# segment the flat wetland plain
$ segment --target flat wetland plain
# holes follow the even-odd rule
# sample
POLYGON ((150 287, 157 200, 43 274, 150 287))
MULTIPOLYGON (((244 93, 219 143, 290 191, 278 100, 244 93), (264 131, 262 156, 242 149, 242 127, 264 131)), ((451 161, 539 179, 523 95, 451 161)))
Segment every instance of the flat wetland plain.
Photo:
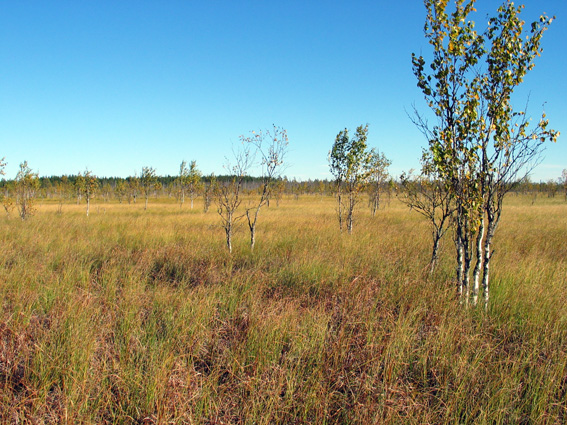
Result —
POLYGON ((461 423, 490 424, 567 424, 567 202, 561 197, 537 198, 509 195, 494 245, 490 311, 461 307, 453 284, 454 250, 450 235, 445 241, 438 270, 431 277, 425 273, 431 244, 428 223, 394 199, 371 218, 364 198, 357 208, 353 235, 339 234, 334 198, 304 195, 260 210, 255 251, 250 253, 247 228, 244 221, 235 235, 232 256, 225 249, 224 232, 214 206, 205 214, 199 198, 193 210, 164 199, 151 199, 146 212, 141 201, 136 204, 103 203, 97 198, 87 219, 84 205, 64 204, 60 215, 57 204, 40 200, 36 215, 25 221, 0 216, 0 423, 281 424, 461 423))

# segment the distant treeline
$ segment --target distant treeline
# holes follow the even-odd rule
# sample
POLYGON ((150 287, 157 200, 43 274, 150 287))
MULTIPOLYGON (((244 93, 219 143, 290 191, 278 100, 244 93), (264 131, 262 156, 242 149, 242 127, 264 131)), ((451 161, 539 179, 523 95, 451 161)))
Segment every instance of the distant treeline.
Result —
MULTIPOLYGON (((60 176, 47 176, 39 177, 40 187, 42 189, 49 189, 58 185, 75 185, 78 175, 62 175, 60 176)), ((96 177, 100 188, 106 185, 108 185, 114 189, 119 182, 126 184, 137 178, 139 178, 132 176, 127 177, 96 177)), ((168 176, 157 176, 157 181, 164 187, 175 184, 175 182, 178 176, 166 175, 168 176)), ((256 183, 259 184, 262 182, 262 177, 244 176, 244 182, 250 184, 256 183)), ((223 182, 231 180, 234 176, 226 175, 213 176, 219 182, 223 182)), ((0 187, 4 187, 15 181, 12 179, 0 180, 0 187)), ((204 183, 210 183, 212 175, 200 177, 200 181, 204 183)), ((319 180, 314 180, 314 182, 319 182, 319 180)))
MULTIPOLYGON (((314 179, 300 180, 284 178, 276 179, 275 183, 279 183, 282 192, 289 194, 333 194, 335 189, 335 181, 326 179, 314 179)), ((61 191, 71 192, 77 181, 78 175, 62 175, 60 176, 47 176, 39 177, 39 196, 51 197, 61 191)), ((566 191, 565 183, 559 180, 550 180, 546 182, 532 182, 528 180, 516 183, 512 191, 518 193, 525 193, 538 194, 553 197, 566 191)), ((122 185, 127 187, 131 185, 133 181, 140 178, 133 176, 127 177, 96 177, 98 188, 104 192, 114 191, 122 185)), ((175 189, 178 176, 166 176, 156 176, 160 189, 155 191, 169 197, 175 189)), ((244 190, 254 190, 262 184, 262 177, 246 176, 243 183, 244 190)), ((397 179, 391 179, 381 184, 389 195, 401 190, 401 182, 397 179)), ((14 183, 14 179, 2 179, 0 183, 0 188, 9 189, 14 183)), ((226 175, 213 176, 217 182, 225 182, 231 180, 234 176, 226 175)), ((210 184, 212 176, 200 176, 201 184, 206 185, 210 184)))

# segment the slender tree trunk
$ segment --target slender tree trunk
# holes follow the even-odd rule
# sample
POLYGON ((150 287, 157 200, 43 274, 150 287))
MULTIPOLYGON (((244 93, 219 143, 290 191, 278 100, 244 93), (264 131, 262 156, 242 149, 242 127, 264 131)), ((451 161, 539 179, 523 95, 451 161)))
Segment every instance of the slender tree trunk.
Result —
POLYGON ((252 217, 250 213, 250 210, 246 210, 246 215, 250 232, 250 246, 252 252, 254 250, 255 242, 255 232, 258 214, 261 206, 260 204, 255 211, 253 218, 252 217))
POLYGON ((225 228, 226 236, 226 240, 227 246, 229 253, 232 253, 232 226, 231 224, 227 227, 225 228))
POLYGON ((489 286, 490 260, 492 256, 491 247, 492 240, 493 236, 493 232, 489 230, 484 245, 484 255, 483 272, 482 281, 484 304, 484 308, 486 312, 488 310, 489 298, 489 286))
POLYGON ((250 229, 250 247, 251 251, 253 251, 255 246, 255 231, 256 225, 254 224, 250 229))
POLYGON ((376 192, 374 195, 373 201, 372 212, 372 216, 375 216, 376 212, 379 210, 380 206, 380 192, 376 192))
POLYGON ((349 193, 349 201, 347 217, 347 230, 349 234, 352 234, 353 226, 353 221, 354 209, 356 201, 356 200, 353 193, 349 193))
POLYGON ((339 188, 338 197, 338 213, 339 227, 341 232, 342 232, 343 226, 342 204, 342 194, 339 188))
POLYGON ((488 217, 487 234, 484 243, 484 254, 483 271, 482 282, 485 312, 488 310, 489 298, 490 263, 493 252, 491 250, 491 246, 494 235, 499 222, 500 214, 501 209, 497 211, 489 211, 488 217))
POLYGON ((463 253, 464 253, 463 274, 463 285, 465 293, 465 305, 468 306, 470 301, 471 290, 470 285, 470 280, 471 258, 470 245, 468 240, 465 240, 463 253))
POLYGON ((483 290, 484 306, 485 311, 488 311, 489 297, 489 279, 491 251, 491 243, 490 242, 486 243, 485 242, 484 253, 483 278, 482 281, 483 290))
POLYGON ((265 202, 269 202, 268 182, 265 182, 263 188, 259 203, 258 204, 254 211, 253 220, 250 213, 251 210, 247 209, 246 212, 247 219, 250 231, 250 243, 251 251, 255 250, 254 249, 255 243, 255 232, 258 216, 261 208, 265 202))
POLYGON ((459 297, 462 299, 464 296, 464 289, 463 285, 464 277, 464 254, 463 245, 460 233, 460 224, 457 224, 455 239, 455 244, 457 257, 456 258, 457 262, 456 271, 458 291, 459 297))
POLYGON ((148 202, 148 195, 146 195, 145 199, 145 203, 144 210, 147 210, 148 202))
POLYGON ((429 274, 433 274, 434 271, 438 260, 438 257, 440 242, 442 236, 439 230, 440 229, 435 229, 433 233, 433 244, 432 253, 429 266, 429 274))
POLYGON ((483 265, 483 242, 485 227, 485 219, 483 215, 480 224, 476 240, 476 263, 473 272, 473 296, 472 300, 473 306, 476 306, 478 302, 478 297, 480 289, 480 275, 483 265))
POLYGON ((204 212, 207 213, 209 209, 211 202, 211 197, 209 193, 205 193, 204 196, 204 212))
POLYGON ((87 196, 86 200, 87 204, 87 208, 86 213, 87 217, 89 216, 90 206, 90 198, 87 196))
POLYGON ((232 221, 233 219, 232 212, 228 212, 227 215, 227 219, 225 223, 226 240, 227 246, 229 253, 232 253, 232 225, 233 225, 232 221))

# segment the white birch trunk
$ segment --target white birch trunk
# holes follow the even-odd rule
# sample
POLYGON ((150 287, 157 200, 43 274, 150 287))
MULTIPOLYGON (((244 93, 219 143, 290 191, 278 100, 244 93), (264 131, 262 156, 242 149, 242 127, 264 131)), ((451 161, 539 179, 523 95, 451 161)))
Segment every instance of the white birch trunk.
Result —
POLYGON ((463 243, 460 236, 458 234, 455 241, 457 253, 457 265, 456 270, 458 290, 459 296, 462 302, 463 298, 465 294, 465 289, 463 285, 464 281, 464 252, 463 243))
POLYGON ((494 220, 488 222, 488 229, 486 239, 484 243, 484 260, 483 269, 482 286, 483 288, 484 306, 486 312, 488 310, 489 298, 489 291, 490 269, 490 262, 492 255, 491 246, 495 231, 498 224, 498 220, 494 220))
POLYGON ((478 298, 480 287, 480 273, 482 269, 483 265, 483 242, 485 227, 484 220, 484 216, 481 220, 480 225, 478 231, 476 242, 476 262, 475 267, 473 273, 473 287, 472 302, 473 306, 476 306, 478 302, 478 298))

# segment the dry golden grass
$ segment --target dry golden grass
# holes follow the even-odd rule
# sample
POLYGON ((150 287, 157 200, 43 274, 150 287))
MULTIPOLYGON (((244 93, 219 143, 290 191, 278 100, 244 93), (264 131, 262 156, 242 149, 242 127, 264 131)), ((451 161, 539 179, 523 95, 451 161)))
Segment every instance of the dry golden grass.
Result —
POLYGON ((64 205, 60 215, 56 204, 45 202, 30 221, 0 218, 0 423, 187 423, 203 424, 484 423, 563 423, 567 421, 567 204, 557 199, 539 199, 533 207, 529 197, 510 197, 496 240, 490 313, 460 307, 452 284, 453 252, 447 239, 439 269, 431 279, 424 274, 430 247, 428 224, 394 200, 373 219, 361 203, 352 236, 338 233, 333 199, 306 196, 261 210, 255 252, 250 254, 245 226, 236 233, 233 256, 227 254, 216 211, 202 212, 198 201, 193 211, 170 202, 152 200, 146 213, 141 204, 94 204, 88 219, 83 205, 64 205))

